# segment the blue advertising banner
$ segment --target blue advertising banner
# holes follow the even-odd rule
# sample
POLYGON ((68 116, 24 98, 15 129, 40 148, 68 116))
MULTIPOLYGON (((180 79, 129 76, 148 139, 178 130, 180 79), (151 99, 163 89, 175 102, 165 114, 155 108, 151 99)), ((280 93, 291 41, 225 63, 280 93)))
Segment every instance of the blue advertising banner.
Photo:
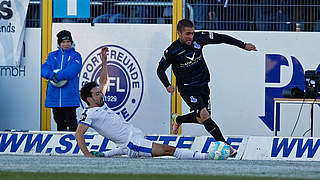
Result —
POLYGON ((56 18, 89 18, 90 16, 90 0, 54 0, 53 3, 53 17, 56 18))

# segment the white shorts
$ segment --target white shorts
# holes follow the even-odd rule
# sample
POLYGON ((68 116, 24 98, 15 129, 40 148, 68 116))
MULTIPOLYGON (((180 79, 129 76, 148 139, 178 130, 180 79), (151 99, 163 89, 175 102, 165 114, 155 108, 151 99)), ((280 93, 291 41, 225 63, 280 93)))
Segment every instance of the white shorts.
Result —
POLYGON ((132 134, 127 145, 128 151, 128 156, 132 158, 139 157, 151 157, 152 150, 152 146, 153 142, 148 140, 144 138, 144 134, 143 133, 140 129, 136 128, 133 128, 132 134))

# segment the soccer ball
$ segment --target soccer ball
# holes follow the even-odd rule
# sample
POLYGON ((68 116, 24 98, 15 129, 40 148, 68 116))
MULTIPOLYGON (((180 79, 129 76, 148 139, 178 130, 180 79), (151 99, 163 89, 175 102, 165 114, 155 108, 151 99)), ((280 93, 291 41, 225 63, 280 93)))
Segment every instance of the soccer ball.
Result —
MULTIPOLYGON (((62 80, 56 83, 54 81, 50 80, 50 83, 54 86, 58 88, 60 88, 66 85, 68 81, 66 80, 62 80)), ((56 69, 52 72, 56 73, 60 71, 60 69, 56 69)))
POLYGON ((230 149, 229 145, 225 144, 226 143, 219 141, 217 141, 213 143, 209 151, 210 156, 212 160, 225 160, 229 157, 230 153, 230 149))

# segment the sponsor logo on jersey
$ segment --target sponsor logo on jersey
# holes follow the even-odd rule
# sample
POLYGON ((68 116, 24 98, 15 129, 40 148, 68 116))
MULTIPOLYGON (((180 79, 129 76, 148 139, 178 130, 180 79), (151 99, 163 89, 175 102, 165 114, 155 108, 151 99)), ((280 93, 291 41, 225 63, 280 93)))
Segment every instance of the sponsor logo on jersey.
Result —
POLYGON ((186 56, 186 58, 192 61, 194 61, 194 59, 195 53, 192 53, 194 54, 190 57, 186 56))
POLYGON ((197 102, 197 98, 193 97, 194 96, 190 96, 190 102, 195 103, 197 102))
POLYGON ((192 43, 194 44, 194 48, 199 49, 202 47, 195 41, 192 43))

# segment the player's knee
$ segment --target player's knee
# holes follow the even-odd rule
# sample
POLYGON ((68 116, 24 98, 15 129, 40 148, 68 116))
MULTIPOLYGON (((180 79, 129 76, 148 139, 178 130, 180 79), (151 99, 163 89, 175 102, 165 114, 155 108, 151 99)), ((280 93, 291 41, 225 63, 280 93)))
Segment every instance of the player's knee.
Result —
POLYGON ((203 116, 199 118, 197 118, 197 121, 201 124, 203 124, 204 121, 210 118, 210 116, 203 116))
POLYGON ((201 124, 206 120, 210 118, 210 113, 206 110, 208 109, 204 108, 200 111, 200 118, 198 120, 200 124, 201 122, 201 124))

